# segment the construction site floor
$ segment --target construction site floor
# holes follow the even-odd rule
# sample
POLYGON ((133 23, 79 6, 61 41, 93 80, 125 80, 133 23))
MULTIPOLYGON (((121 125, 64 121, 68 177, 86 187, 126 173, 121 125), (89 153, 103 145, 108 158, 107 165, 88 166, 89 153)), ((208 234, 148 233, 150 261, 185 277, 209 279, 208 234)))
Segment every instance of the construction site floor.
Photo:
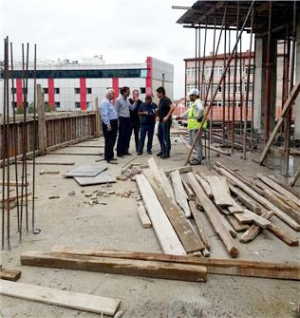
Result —
MULTIPOLYGON (((137 213, 137 202, 133 197, 127 198, 114 195, 102 198, 107 204, 91 206, 85 202, 90 200, 84 194, 101 189, 101 185, 81 187, 72 179, 63 178, 63 174, 77 166, 95 164, 95 160, 100 158, 99 151, 103 152, 103 148, 81 148, 69 147, 56 151, 60 153, 87 153, 96 155, 56 154, 49 153, 44 157, 37 158, 38 161, 74 161, 76 166, 36 166, 36 213, 35 228, 41 230, 39 234, 26 233, 24 229, 22 243, 18 241, 16 209, 12 210, 11 235, 11 250, 2 250, 2 266, 7 269, 18 269, 23 272, 19 282, 77 292, 121 299, 120 310, 125 318, 141 317, 162 318, 206 317, 267 318, 283 318, 296 317, 294 311, 300 299, 300 282, 280 280, 218 275, 208 275, 207 283, 195 283, 79 271, 22 266, 20 262, 20 253, 33 250, 45 252, 50 251, 54 245, 58 245, 162 253, 158 241, 152 228, 145 229, 141 226, 137 213), (38 174, 43 170, 59 170, 59 174, 38 174), (57 199, 48 199, 55 195, 57 199), (75 195, 69 195, 73 190, 75 195)), ((298 247, 289 247, 268 232, 264 231, 253 242, 242 245, 239 259, 263 261, 300 261, 300 251, 298 247)), ((0 304, 1 309, 0 313, 1 317, 99 317, 99 315, 2 296, 0 304)), ((232 157, 219 156, 211 150, 211 161, 219 160, 230 168, 237 170, 245 176, 253 177, 259 172, 266 174, 280 174, 279 168, 275 171, 257 164, 251 160, 259 157, 259 153, 249 153, 246 161, 241 159, 241 153, 237 151, 232 157)), ((165 169, 182 166, 187 154, 186 147, 175 138, 172 148, 171 157, 167 160, 162 160, 154 154, 159 151, 157 144, 153 149, 153 156, 159 166, 165 169)), ((205 217, 203 221, 212 242, 211 258, 229 258, 220 240, 205 217)), ((119 175, 122 167, 134 157, 134 162, 146 162, 150 155, 145 154, 138 157, 134 155, 119 159, 119 165, 109 165, 109 171, 115 176, 119 175)), ((121 193, 130 189, 139 194, 135 182, 130 180, 116 182, 108 189, 121 193)), ((81 145, 102 145, 105 141, 101 138, 81 143, 81 145)), ((205 164, 194 168, 209 173, 205 164)), ((32 167, 28 165, 28 180, 32 178, 32 167)), ((299 234, 281 224, 289 232, 299 238, 299 234)), ((11 174, 15 172, 11 165, 11 174)), ((31 219, 28 225, 31 231, 31 219)))

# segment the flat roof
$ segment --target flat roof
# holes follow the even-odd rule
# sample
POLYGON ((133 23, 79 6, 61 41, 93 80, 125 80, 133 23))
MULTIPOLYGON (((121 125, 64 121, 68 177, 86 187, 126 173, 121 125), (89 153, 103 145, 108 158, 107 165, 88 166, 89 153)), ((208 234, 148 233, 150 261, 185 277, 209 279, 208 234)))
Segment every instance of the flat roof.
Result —
MULTIPOLYGON (((212 27, 216 24, 217 27, 221 27, 224 13, 227 5, 227 12, 225 20, 225 27, 228 29, 238 29, 240 30, 245 20, 250 7, 251 7, 252 1, 197 1, 178 19, 177 23, 182 24, 186 27, 203 28, 207 25, 208 27, 212 27), (239 9, 239 19, 237 19, 238 15, 238 7, 239 9)), ((277 38, 283 38, 286 34, 286 27, 292 32, 293 28, 293 15, 294 1, 254 1, 254 13, 253 34, 264 36, 268 32, 269 11, 270 2, 272 6, 272 33, 276 35, 277 38)), ((251 19, 249 18, 245 26, 247 31, 249 32, 251 27, 251 19)), ((300 14, 300 2, 296 1, 296 7, 297 15, 300 14)))

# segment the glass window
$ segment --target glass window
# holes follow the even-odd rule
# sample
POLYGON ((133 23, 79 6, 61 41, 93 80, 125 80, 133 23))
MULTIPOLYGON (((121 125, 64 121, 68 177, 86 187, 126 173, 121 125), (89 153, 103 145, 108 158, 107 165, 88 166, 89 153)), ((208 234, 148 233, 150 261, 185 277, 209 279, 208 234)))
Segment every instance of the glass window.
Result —
POLYGON ((141 71, 140 69, 140 77, 145 78, 147 77, 147 70, 146 69, 142 69, 141 71))
POLYGON ((44 94, 48 94, 48 88, 43 88, 43 92, 44 94))
POLYGON ((56 88, 54 89, 55 93, 56 94, 60 94, 60 88, 56 88))
POLYGON ((75 95, 76 94, 80 94, 80 88, 74 88, 75 95))
POLYGON ((60 108, 60 102, 55 102, 55 108, 60 108))
POLYGON ((75 102, 75 109, 80 109, 80 102, 75 102))
POLYGON ((141 87, 140 90, 141 94, 146 94, 146 88, 145 87, 141 87))
POLYGON ((87 95, 88 94, 92 94, 92 88, 86 88, 87 95))

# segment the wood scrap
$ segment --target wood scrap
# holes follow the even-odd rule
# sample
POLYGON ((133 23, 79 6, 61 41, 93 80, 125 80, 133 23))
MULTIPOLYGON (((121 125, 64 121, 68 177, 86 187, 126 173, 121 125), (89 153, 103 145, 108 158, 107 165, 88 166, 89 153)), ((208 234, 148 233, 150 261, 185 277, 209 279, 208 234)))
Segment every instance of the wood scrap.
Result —
POLYGON ((267 226, 267 229, 273 234, 287 244, 287 245, 292 246, 299 246, 299 240, 290 236, 289 234, 280 228, 280 227, 273 223, 267 226))
POLYGON ((195 176, 197 180, 206 194, 210 199, 213 199, 213 193, 210 185, 206 179, 201 175, 199 173, 195 173, 195 176))
POLYGON ((297 197, 299 197, 299 192, 294 189, 295 188, 290 187, 284 183, 281 182, 278 178, 273 175, 268 175, 267 177, 275 182, 288 191, 292 193, 297 197))
MULTIPOLYGON (((35 161, 35 164, 38 165, 75 165, 75 162, 69 162, 53 161, 35 161)), ((33 164, 33 161, 27 160, 27 164, 33 164)), ((18 164, 23 164, 23 161, 18 161, 18 164)))
POLYGON ((176 170, 178 170, 180 174, 185 173, 192 172, 192 167, 190 166, 181 166, 183 167, 178 167, 165 170, 165 173, 168 177, 170 174, 170 173, 176 170))
POLYGON ((0 185, 9 186, 16 187, 14 186, 22 187, 26 187, 30 184, 28 182, 26 183, 24 182, 23 184, 22 181, 14 182, 16 181, 9 181, 11 182, 3 181, 5 182, 1 181, 0 180, 0 185))
POLYGON ((112 298, 102 297, 89 294, 78 293, 51 288, 34 285, 19 283, 15 283, 7 281, 0 281, 0 294, 2 295, 24 299, 38 302, 80 310, 112 316, 116 313, 120 303, 120 300, 112 298))
POLYGON ((244 212, 245 213, 240 213, 234 214, 235 218, 241 223, 254 223, 263 228, 268 228, 266 227, 272 223, 259 215, 257 215, 249 210, 245 209, 244 212))
POLYGON ((148 216, 144 206, 142 205, 141 204, 138 208, 138 215, 140 220, 143 227, 144 228, 149 228, 153 225, 152 224, 148 216))
POLYGON ((288 184, 288 186, 293 187, 294 187, 296 183, 300 176, 300 169, 298 169, 288 184))
MULTIPOLYGON (((149 168, 151 169, 151 174, 152 172, 153 177, 160 187, 163 187, 163 182, 162 177, 160 173, 156 163, 153 157, 149 158, 151 159, 148 159, 149 168)), ((166 194, 168 195, 167 191, 166 194)))
POLYGON ((143 174, 136 175, 136 181, 146 207, 150 219, 154 230, 159 242, 162 249, 165 254, 182 255, 187 255, 173 228, 161 205, 156 196, 156 195, 149 182, 143 174))
POLYGON ((205 178, 210 185, 213 195, 215 204, 219 206, 232 206, 232 199, 224 185, 224 182, 221 181, 218 176, 206 176, 205 178))
POLYGON ((228 221, 225 217, 224 215, 223 217, 223 223, 232 237, 233 238, 237 238, 237 234, 236 232, 228 221))
POLYGON ((58 155, 75 156, 100 156, 104 154, 102 153, 91 153, 81 152, 77 153, 79 152, 74 153, 70 152, 71 153, 65 152, 51 152, 51 155, 58 155))
MULTIPOLYGON (((19 270, 8 270, 1 267, 0 270, 0 279, 5 280, 12 281, 16 282, 21 276, 21 271, 19 270)), ((0 288, 1 290, 1 285, 0 288)))
POLYGON ((157 184, 152 175, 150 170, 145 169, 144 172, 145 175, 152 187, 162 207, 170 221, 180 240, 184 248, 187 253, 191 253, 203 250, 205 247, 203 243, 194 233, 190 225, 183 214, 179 207, 171 201, 171 199, 166 196, 162 188, 157 184))
MULTIPOLYGON (((243 243, 247 243, 255 239, 258 234, 260 233, 262 228, 258 225, 257 224, 253 224, 239 239, 240 242, 243 243)), ((273 214, 271 211, 269 211, 265 210, 262 214, 261 216, 266 219, 270 219, 273 214)))
POLYGON ((52 252, 46 253, 33 251, 31 252, 26 252, 21 254, 21 261, 22 265, 56 268, 92 271, 113 274, 148 277, 154 278, 178 280, 196 282, 206 281, 206 276, 207 272, 206 267, 200 265, 186 264, 170 263, 146 260, 127 259, 84 255, 52 252))
POLYGON ((257 176, 258 178, 278 192, 284 195, 288 198, 293 201, 298 205, 300 206, 300 198, 296 196, 292 193, 281 186, 277 183, 265 176, 259 173, 257 176))
POLYGON ((182 183, 188 197, 188 200, 195 200, 195 195, 190 186, 188 182, 187 181, 187 176, 184 174, 182 174, 180 175, 182 183))
POLYGON ((53 175, 60 174, 60 171, 53 171, 45 170, 41 170, 39 173, 39 175, 43 175, 48 174, 53 175))
POLYGON ((201 212, 197 209, 196 203, 192 201, 189 201, 189 205, 191 210, 192 215, 194 219, 201 239, 205 246, 207 250, 210 250, 211 247, 209 239, 204 228, 203 223, 201 220, 200 215, 201 212))
POLYGON ((274 262, 249 261, 230 259, 223 259, 203 258, 187 256, 181 256, 152 253, 125 251, 108 250, 93 248, 81 247, 54 246, 52 249, 53 252, 62 253, 66 253, 88 255, 102 257, 113 257, 127 259, 131 259, 155 261, 167 262, 185 264, 194 264, 206 266, 208 274, 215 274, 232 275, 252 277, 270 278, 283 279, 300 280, 300 266, 299 262, 274 262))
POLYGON ((191 213, 187 200, 187 195, 184 189, 178 170, 176 170, 170 174, 173 185, 175 196, 176 201, 183 211, 185 215, 187 218, 191 217, 191 213))
POLYGON ((176 202, 174 191, 170 182, 163 169, 161 167, 159 170, 160 173, 163 186, 163 188, 169 198, 173 200, 172 201, 176 202))
POLYGON ((204 210, 216 232, 220 237, 230 255, 233 257, 237 257, 239 253, 239 249, 235 242, 232 238, 224 224, 222 222, 222 217, 215 206, 208 197, 197 181, 193 173, 188 173, 189 180, 194 192, 203 206, 204 210))
POLYGON ((244 212, 244 208, 237 203, 233 198, 231 198, 232 202, 232 206, 228 206, 227 208, 230 214, 241 213, 242 213, 244 212))
POLYGON ((227 215, 226 217, 236 232, 241 232, 245 231, 249 229, 249 225, 247 224, 242 224, 232 215, 227 215))
POLYGON ((261 196, 256 192, 238 179, 231 173, 230 174, 227 170, 214 166, 215 170, 219 172, 221 174, 227 177, 228 179, 233 181, 240 188, 256 200, 267 209, 273 212, 279 218, 286 223, 291 227, 297 231, 300 231, 300 224, 299 224, 289 216, 279 209, 273 204, 265 198, 261 196))

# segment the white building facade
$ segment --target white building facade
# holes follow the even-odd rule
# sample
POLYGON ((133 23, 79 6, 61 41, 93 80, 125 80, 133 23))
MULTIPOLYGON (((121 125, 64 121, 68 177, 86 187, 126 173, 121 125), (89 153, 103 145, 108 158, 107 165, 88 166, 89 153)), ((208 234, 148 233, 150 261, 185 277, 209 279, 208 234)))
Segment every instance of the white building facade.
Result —
MULTIPOLYGON (((91 59, 83 59, 83 63, 65 61, 54 63, 43 64, 38 64, 36 70, 36 82, 41 85, 44 95, 45 101, 51 110, 63 110, 67 111, 80 110, 87 110, 95 109, 95 98, 101 100, 105 95, 107 88, 113 88, 116 92, 116 98, 119 94, 119 90, 124 86, 128 86, 132 90, 137 89, 140 93, 140 97, 143 101, 146 95, 151 95, 157 103, 155 90, 160 86, 164 86, 169 97, 173 99, 173 88, 174 66, 170 64, 151 57, 147 57, 145 63, 131 64, 105 64, 101 56, 96 56, 91 59)), ((14 85, 10 79, 10 102, 16 107, 22 108, 24 99, 24 73, 20 64, 14 66, 13 79, 14 77, 14 85)), ((31 64, 27 73, 28 83, 27 85, 28 89, 27 100, 29 107, 34 102, 34 74, 33 67, 31 64)), ((0 86, 0 95, 3 96, 3 73, 1 69, 0 86)), ((0 113, 3 113, 3 97, 0 101, 0 113)))

